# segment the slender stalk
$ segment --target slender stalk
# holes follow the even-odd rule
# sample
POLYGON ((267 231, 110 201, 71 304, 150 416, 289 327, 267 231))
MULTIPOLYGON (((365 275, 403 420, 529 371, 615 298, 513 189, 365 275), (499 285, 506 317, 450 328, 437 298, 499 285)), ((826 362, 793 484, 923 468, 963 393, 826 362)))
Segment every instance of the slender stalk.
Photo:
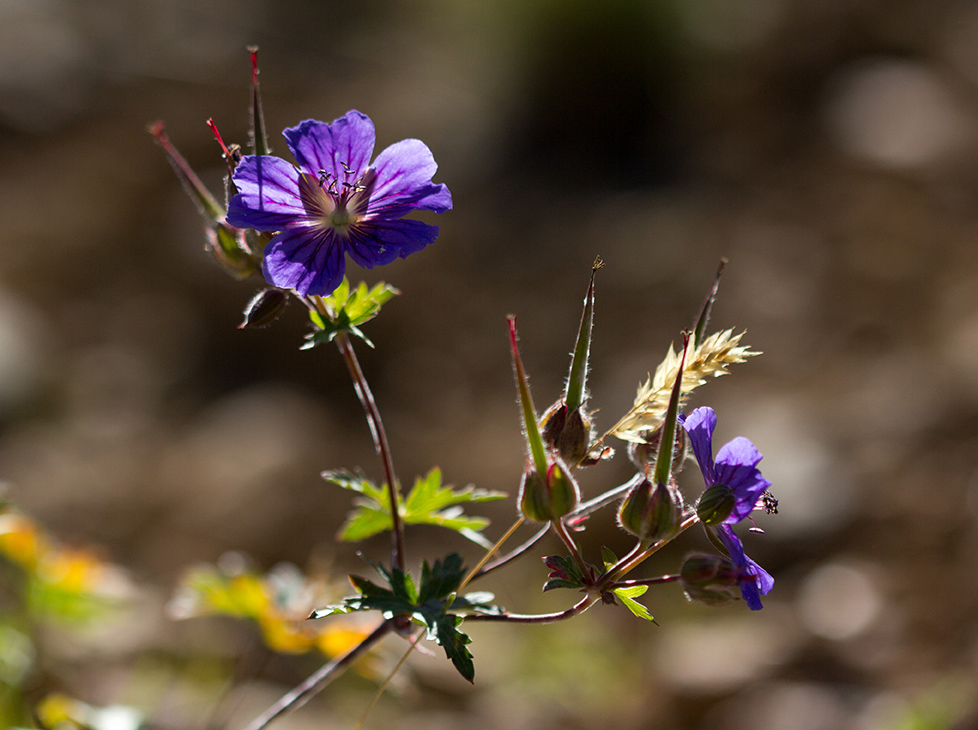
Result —
POLYGON ((639 547, 606 571, 599 579, 596 584, 596 588, 605 589, 612 583, 617 583, 618 579, 630 572, 656 552, 681 534, 691 526, 699 521, 698 515, 693 514, 682 522, 676 535, 666 540, 661 540, 647 547, 639 547))
POLYGON ((475 614, 466 616, 464 621, 485 621, 527 624, 547 624, 574 617, 584 612, 598 600, 598 595, 588 595, 572 607, 563 611, 554 613, 529 615, 519 614, 475 614))
POLYGON ((537 533, 521 545, 510 552, 485 565, 476 573, 472 577, 473 580, 480 577, 505 565, 524 554, 550 532, 550 523, 539 529, 537 533))
POLYGON ((358 644, 347 652, 333 659, 307 678, 307 679, 285 695, 248 726, 245 730, 263 730, 273 721, 287 712, 299 708, 344 671, 355 661, 394 628, 394 619, 388 619, 381 624, 358 644))
POLYGON ((558 518, 550 521, 556 533, 561 539, 570 552, 585 578, 585 583, 588 584, 593 577, 591 570, 580 554, 579 549, 562 520, 558 518))
POLYGON ((638 586, 647 586, 677 582, 681 580, 680 574, 672 574, 653 578, 628 580, 615 582, 608 585, 608 590, 613 590, 619 588, 626 588, 638 586))
MULTIPOLYGON (((578 506, 567 518, 572 520, 575 518, 586 516, 610 504, 630 490, 637 483, 633 479, 607 491, 600 495, 586 502, 582 502, 578 506)), ((637 475, 640 480, 642 475, 637 475)))
POLYGON ((416 634, 415 638, 410 642, 407 650, 394 668, 388 675, 361 716, 353 730, 360 730, 366 721, 369 715, 387 689, 397 673, 405 663, 420 641, 425 635, 425 631, 423 630, 416 634))
POLYGON ((337 346, 346 363, 354 383, 355 390, 364 409, 375 445, 375 449, 381 461, 391 506, 392 524, 392 537, 391 560, 392 568, 399 570, 404 569, 404 529, 399 510, 398 487, 393 465, 391 453, 383 423, 372 393, 361 369, 351 342, 346 332, 339 332, 335 338, 337 346))
MULTIPOLYGON (((473 574, 472 579, 481 577, 505 565, 526 553, 549 533, 550 527, 549 522, 520 546, 488 563, 473 574)), ((576 518, 583 517, 592 513, 614 501, 630 489, 634 484, 629 481, 604 493, 586 502, 582 502, 574 511, 567 515, 564 519, 571 522, 576 518)))
POLYGON ((523 523, 526 519, 521 516, 516 521, 482 558, 479 562, 468 574, 464 579, 455 593, 457 593, 464 589, 472 580, 485 574, 489 570, 484 570, 484 566, 488 563, 490 559, 523 523))

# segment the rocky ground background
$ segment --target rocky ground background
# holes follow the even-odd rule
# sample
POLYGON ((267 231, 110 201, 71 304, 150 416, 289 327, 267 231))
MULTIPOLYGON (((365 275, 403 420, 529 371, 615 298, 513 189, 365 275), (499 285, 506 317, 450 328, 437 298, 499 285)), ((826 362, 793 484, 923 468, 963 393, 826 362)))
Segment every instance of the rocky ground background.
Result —
MULTIPOLYGON (((258 286, 229 279, 206 257, 196 213, 145 129, 156 118, 215 190, 220 187, 221 158, 203 121, 212 116, 228 140, 247 141, 248 44, 259 45, 266 118, 276 152, 287 154, 277 131, 310 117, 329 121, 355 107, 374 118, 380 148, 408 136, 428 143, 456 200, 436 245, 364 278, 390 281, 403 291, 368 328, 378 349, 361 354, 386 419, 402 479, 440 465, 447 482, 515 492, 523 457, 504 317, 515 312, 538 407, 560 393, 592 259, 601 255, 591 381, 598 428, 610 426, 697 310, 721 257, 729 258, 713 320, 717 327, 748 328, 745 342, 765 353, 698 392, 692 404, 713 406, 719 415, 718 443, 742 434, 756 442, 782 509, 748 539, 748 552, 778 579, 762 613, 691 606, 669 585, 645 596, 659 627, 607 606, 555 627, 473 627, 477 680, 471 688, 436 658, 416 657, 367 727, 574 728, 854 729, 975 727, 978 659, 978 473, 978 7, 955 0, 544 1, 529 3, 390 2, 21 0, 0 4, 0 470, 13 500, 68 543, 99 544, 139 588, 139 610, 99 637, 50 639, 44 659, 51 684, 93 704, 136 703, 158 727, 199 727, 231 671, 241 680, 229 722, 236 728, 318 665, 312 656, 278 658, 253 671, 237 660, 255 643, 249 629, 217 619, 172 623, 162 609, 186 566, 243 550, 263 571, 278 563, 331 565, 336 576, 357 565, 353 547, 334 540, 350 500, 317 476, 324 468, 359 467, 380 478, 364 420, 339 357, 328 349, 298 351, 305 326, 296 306, 268 331, 237 331, 241 309, 258 286)), ((280 727, 352 727, 375 685, 350 676, 280 727)), ((569 597, 538 592, 547 572, 535 556, 485 583, 513 611, 559 610, 569 597)), ((423 528, 410 535, 412 560, 459 548, 474 561, 479 550, 423 528)), ((622 455, 581 478, 587 494, 629 478, 628 461, 622 455)), ((609 515, 588 527, 587 548, 626 545, 609 515)), ((702 540, 691 536, 649 568, 670 571, 702 540)), ((515 514, 510 502, 487 506, 497 537, 515 514)), ((363 548, 382 559, 383 540, 363 548)))

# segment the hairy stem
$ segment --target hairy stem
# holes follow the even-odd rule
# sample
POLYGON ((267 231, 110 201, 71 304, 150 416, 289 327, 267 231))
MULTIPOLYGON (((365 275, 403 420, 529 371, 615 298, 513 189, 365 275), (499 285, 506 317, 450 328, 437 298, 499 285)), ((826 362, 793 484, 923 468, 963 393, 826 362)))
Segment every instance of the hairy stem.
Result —
POLYGON ((594 575, 587 564, 583 559, 576 543, 568 531, 566 526, 559 517, 551 522, 555 531, 567 547, 585 579, 585 584, 589 584, 594 575))
POLYGON ((582 613, 599 600, 597 595, 588 595, 572 607, 563 611, 554 613, 529 615, 521 614, 475 614, 466 616, 464 621, 485 621, 527 624, 543 624, 552 623, 573 617, 582 613))
POLYGON ((677 582, 681 580, 680 574, 671 574, 654 578, 629 580, 614 582, 607 586, 608 590, 613 590, 619 588, 626 588, 638 586, 647 586, 677 582))
POLYGON ((285 695, 248 726, 246 730, 262 730, 279 717, 289 711, 299 708, 333 680, 344 672, 349 666, 378 642, 381 638, 394 629, 394 619, 388 619, 381 624, 358 644, 346 653, 336 657, 311 675, 303 682, 285 695))
MULTIPOLYGON (((550 532, 550 527, 548 523, 522 544, 511 551, 486 564, 474 573, 472 580, 504 566, 527 552, 550 532)), ((584 517, 611 503, 628 491, 633 485, 631 481, 616 487, 595 498, 582 503, 563 519, 567 522, 573 523, 576 519, 584 517)))
POLYGON ((597 581, 596 588, 605 589, 610 585, 618 582, 620 578, 636 568, 653 554, 680 535, 691 526, 699 521, 698 515, 694 514, 685 519, 681 524, 677 533, 669 539, 661 540, 646 547, 639 546, 628 555, 606 571, 597 581))
POLYGON ((486 564, 473 575, 471 579, 482 577, 490 572, 502 567, 529 551, 533 546, 549 533, 550 529, 549 523, 537 531, 533 536, 521 545, 510 552, 486 564))
POLYGON ((335 341, 352 377, 356 392, 364 409, 375 445, 375 449, 381 461, 391 506, 392 530, 391 564, 393 569, 404 570, 404 529, 399 510, 398 485, 395 474, 389 445, 381 417, 372 393, 361 369, 351 342, 346 332, 341 332, 336 335, 335 341))

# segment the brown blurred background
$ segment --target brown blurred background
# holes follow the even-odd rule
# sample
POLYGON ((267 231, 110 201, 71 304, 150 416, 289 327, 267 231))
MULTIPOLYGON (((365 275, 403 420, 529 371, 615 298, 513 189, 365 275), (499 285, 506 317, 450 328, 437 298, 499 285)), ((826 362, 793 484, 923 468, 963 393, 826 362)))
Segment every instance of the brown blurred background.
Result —
MULTIPOLYGON (((978 484, 975 467, 978 424, 978 4, 956 0, 651 0, 358 3, 244 0, 8 0, 0 6, 0 467, 14 500, 68 542, 96 543, 130 572, 144 594, 137 619, 76 651, 55 652, 51 669, 75 695, 97 704, 140 702, 160 727, 197 727, 218 680, 196 667, 234 667, 242 635, 167 620, 161 608, 185 566, 242 549, 264 570, 279 562, 333 561, 337 574, 359 563, 334 537, 349 497, 317 476, 323 468, 358 467, 381 478, 363 417, 336 352, 297 350, 306 327, 297 306, 269 331, 237 331, 241 309, 258 285, 231 281, 207 258, 196 213, 145 128, 157 118, 214 191, 220 190, 221 160, 204 121, 212 116, 228 141, 247 141, 248 44, 259 45, 266 118, 275 151, 288 156, 278 131, 308 117, 329 121, 354 107, 373 117, 379 149, 408 136, 428 143, 454 196, 455 211, 425 220, 442 225, 441 238, 424 252, 363 276, 404 291, 367 330, 378 349, 359 349, 387 423, 401 480, 440 465, 448 482, 514 492, 523 455, 503 316, 515 312, 539 409, 557 397, 567 367, 591 261, 600 254, 591 387, 599 429, 610 426, 698 308, 722 255, 730 259, 714 313, 714 326, 748 328, 745 343, 766 353, 698 392, 692 405, 713 405, 719 416, 718 445, 738 434, 750 437, 766 456, 761 466, 781 501, 781 515, 759 520, 767 535, 747 535, 747 550, 778 579, 762 613, 688 605, 673 586, 646 595, 659 628, 609 606, 553 628, 472 627, 477 683, 470 688, 438 659, 416 657, 396 698, 384 700, 367 725, 406 728, 692 728, 778 730, 972 727, 978 659, 978 484), (943 712, 945 724, 905 725, 909 718, 943 712)), ((484 585, 515 611, 558 610, 570 595, 538 594, 546 569, 532 556, 484 585)), ((351 727, 374 687, 350 678, 280 727, 351 727)), ((246 681, 232 725, 239 725, 318 664, 308 657, 281 660, 246 681)), ((408 536, 412 561, 457 548, 474 560, 479 551, 448 534, 419 528, 408 536)), ((581 477, 588 495, 629 478, 628 461, 622 455, 581 477)), ((586 532, 588 551, 627 545, 607 514, 586 532)), ((701 538, 688 536, 645 572, 672 571, 701 538)), ((487 507, 497 537, 515 514, 509 502, 487 507)), ((383 559, 387 543, 377 539, 363 549, 383 559)))

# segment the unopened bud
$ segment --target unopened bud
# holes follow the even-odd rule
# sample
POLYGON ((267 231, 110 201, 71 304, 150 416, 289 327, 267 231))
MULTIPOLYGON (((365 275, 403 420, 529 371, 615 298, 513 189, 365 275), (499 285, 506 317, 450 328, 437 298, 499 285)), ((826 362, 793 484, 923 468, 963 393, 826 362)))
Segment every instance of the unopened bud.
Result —
POLYGON ((649 479, 643 478, 626 496, 619 510, 619 524, 628 532, 642 540, 653 542, 670 539, 677 533, 680 523, 680 503, 672 489, 664 484, 653 484, 649 479))
MULTIPOLYGON (((660 426, 653 431, 645 433, 645 443, 630 442, 628 446, 628 453, 629 457, 636 467, 644 472, 650 470, 655 463, 660 447, 662 427, 660 426)), ((677 427, 673 454, 672 469, 673 476, 677 474, 682 470, 688 451, 688 442, 685 430, 681 427, 677 427)))
POLYGON ((570 411, 563 401, 559 400, 545 413, 541 421, 542 434, 544 441, 557 451, 566 464, 579 465, 587 455, 592 436, 591 422, 582 412, 581 407, 570 411))
POLYGON ((572 512, 579 502, 580 496, 579 488, 567 468, 559 461, 555 461, 550 467, 548 477, 548 486, 550 491, 553 513, 556 518, 562 517, 572 512))
POLYGON ((685 594, 689 599, 713 606, 720 606, 738 598, 739 571, 729 558, 716 555, 693 555, 686 560, 682 567, 680 574, 685 594))
POLYGON ((736 495, 731 488, 723 484, 713 484, 700 497, 696 507, 697 515, 702 523, 709 525, 721 524, 732 512, 736 504, 736 495))
POLYGON ((558 460, 550 465, 546 478, 542 477, 532 466, 526 469, 520 488, 519 501, 521 512, 528 519, 538 522, 545 522, 562 517, 570 513, 577 506, 580 497, 579 488, 567 469, 558 460))
POLYGON ((283 289, 269 288, 260 292, 249 302, 244 311, 244 321, 237 327, 241 329, 262 328, 268 326, 278 318, 284 309, 288 301, 288 295, 283 289))
POLYGON ((244 234, 220 222, 213 227, 206 229, 206 241, 205 248, 225 271, 236 279, 242 280, 246 279, 260 271, 260 264, 247 248, 247 244, 243 239, 244 234))

